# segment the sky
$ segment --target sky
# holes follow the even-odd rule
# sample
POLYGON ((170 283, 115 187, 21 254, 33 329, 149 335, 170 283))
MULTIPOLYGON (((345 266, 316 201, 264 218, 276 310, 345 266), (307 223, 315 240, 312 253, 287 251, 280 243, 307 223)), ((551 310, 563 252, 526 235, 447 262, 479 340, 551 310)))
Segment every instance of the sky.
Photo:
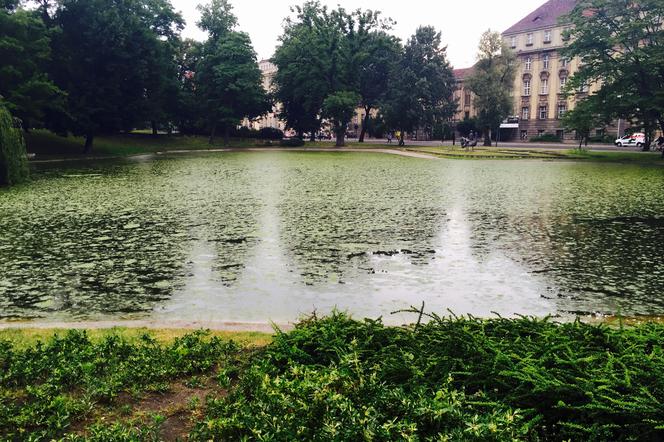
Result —
MULTIPOLYGON (((478 45, 481 34, 488 29, 502 32, 540 6, 545 0, 386 0, 320 0, 331 8, 340 5, 348 10, 363 9, 379 10, 397 22, 392 33, 405 41, 420 25, 432 25, 442 33, 443 44, 448 46, 448 57, 455 68, 464 68, 474 65, 478 45)), ((230 0, 239 21, 239 30, 249 33, 259 59, 271 58, 280 35, 284 18, 291 15, 290 7, 295 4, 301 4, 305 0, 230 0)), ((171 0, 176 10, 180 11, 188 23, 183 36, 203 41, 205 35, 196 26, 199 16, 196 6, 201 2, 194 0, 171 0)))

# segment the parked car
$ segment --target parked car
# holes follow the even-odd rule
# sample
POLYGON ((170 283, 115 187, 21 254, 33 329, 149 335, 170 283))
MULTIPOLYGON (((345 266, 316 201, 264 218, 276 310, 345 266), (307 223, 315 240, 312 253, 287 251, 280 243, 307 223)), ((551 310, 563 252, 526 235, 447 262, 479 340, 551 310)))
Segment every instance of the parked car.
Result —
POLYGON ((645 145, 645 133, 635 133, 630 135, 626 135, 621 138, 617 139, 614 143, 617 147, 634 146, 641 147, 645 145))

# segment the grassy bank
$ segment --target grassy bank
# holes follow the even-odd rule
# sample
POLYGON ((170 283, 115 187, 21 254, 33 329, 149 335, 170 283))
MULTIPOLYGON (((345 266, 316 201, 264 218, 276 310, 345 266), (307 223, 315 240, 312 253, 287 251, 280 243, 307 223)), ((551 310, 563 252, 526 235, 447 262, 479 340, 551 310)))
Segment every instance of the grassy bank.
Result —
MULTIPOLYGON (((219 138, 210 146, 207 137, 195 136, 160 135, 156 137, 141 133, 96 137, 94 150, 90 154, 82 155, 84 140, 78 137, 71 137, 64 138, 45 131, 34 131, 26 136, 28 152, 36 154, 38 159, 49 159, 118 156, 125 156, 177 150, 207 150, 228 147, 237 148, 264 147, 267 142, 254 139, 232 139, 229 146, 224 146, 223 139, 219 138)), ((460 147, 444 146, 408 146, 400 148, 394 144, 359 143, 351 140, 347 144, 348 148, 377 149, 392 149, 416 152, 452 159, 522 159, 567 160, 664 165, 664 160, 660 153, 587 151, 570 150, 514 148, 490 148, 478 147, 473 150, 465 150, 460 147)), ((331 142, 307 142, 305 147, 314 148, 328 148, 336 150, 331 142)), ((279 142, 272 142, 272 146, 279 147, 279 142)))
POLYGON ((342 314, 327 318, 303 320, 292 332, 277 334, 269 345, 256 350, 203 332, 160 339, 147 336, 112 334, 100 337, 77 331, 51 338, 46 342, 21 347, 19 336, 0 344, 0 439, 31 440, 148 440, 186 438, 193 440, 453 440, 484 441, 533 440, 661 440, 664 435, 663 325, 647 324, 626 328, 576 323, 560 324, 531 319, 505 320, 434 319, 426 325, 397 328, 385 327, 378 321, 355 322, 342 314))
MULTIPOLYGON (((83 155, 84 139, 79 137, 61 137, 46 131, 34 131, 25 136, 28 152, 42 159, 59 158, 74 158, 86 156, 124 156, 151 153, 172 150, 199 150, 225 148, 223 138, 217 138, 211 146, 207 137, 197 136, 176 136, 160 135, 156 137, 146 134, 133 134, 109 136, 101 136, 96 138, 93 150, 88 155, 83 155)), ((232 139, 233 147, 252 147, 261 142, 254 140, 244 140, 232 139)))
POLYGON ((458 159, 529 159, 552 160, 569 160, 602 162, 648 164, 664 165, 664 159, 660 152, 631 152, 617 151, 613 152, 585 150, 581 151, 573 149, 569 150, 553 150, 518 148, 490 148, 478 147, 473 150, 465 150, 460 147, 443 146, 439 147, 407 147, 407 151, 425 153, 445 158, 458 159))

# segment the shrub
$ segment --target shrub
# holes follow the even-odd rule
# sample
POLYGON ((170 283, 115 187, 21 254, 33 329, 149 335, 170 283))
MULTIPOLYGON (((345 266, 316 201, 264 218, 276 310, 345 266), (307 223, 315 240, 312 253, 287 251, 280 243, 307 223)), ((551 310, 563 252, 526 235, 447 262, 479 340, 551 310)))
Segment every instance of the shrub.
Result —
POLYGON ((284 138, 284 132, 279 129, 268 127, 258 130, 258 138, 265 140, 280 140, 284 138))
POLYGON ((284 147, 301 147, 305 145, 305 144, 304 140, 300 138, 295 137, 293 138, 285 138, 281 140, 280 145, 284 147))
POLYGON ((557 135, 553 134, 546 134, 539 136, 530 138, 529 142, 561 142, 561 140, 557 135))
POLYGON ((0 105, 0 185, 10 185, 22 182, 27 179, 29 174, 27 160, 27 155, 24 141, 20 129, 16 128, 10 113, 0 105))

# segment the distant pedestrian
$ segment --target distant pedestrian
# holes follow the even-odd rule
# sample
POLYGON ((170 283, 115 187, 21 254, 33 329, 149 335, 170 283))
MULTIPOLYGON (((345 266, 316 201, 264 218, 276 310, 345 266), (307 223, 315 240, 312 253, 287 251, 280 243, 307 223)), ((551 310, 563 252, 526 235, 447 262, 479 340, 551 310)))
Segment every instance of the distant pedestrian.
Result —
POLYGON ((393 137, 392 132, 388 132, 387 137, 387 142, 388 144, 392 144, 392 139, 393 137))

